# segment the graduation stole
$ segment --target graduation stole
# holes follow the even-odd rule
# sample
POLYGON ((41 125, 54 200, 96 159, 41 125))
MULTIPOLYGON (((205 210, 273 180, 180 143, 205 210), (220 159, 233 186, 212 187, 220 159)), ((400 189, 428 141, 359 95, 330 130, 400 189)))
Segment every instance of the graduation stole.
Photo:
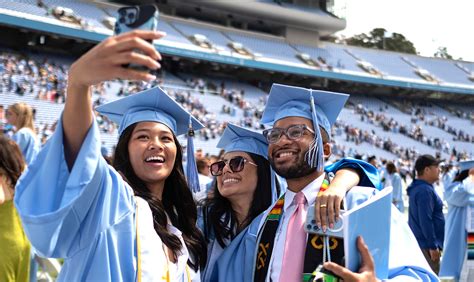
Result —
POLYGON ((467 236, 467 260, 474 260, 474 233, 468 233, 467 236))
MULTIPOLYGON (((136 281, 141 282, 142 280, 142 271, 141 260, 142 262, 141 253, 141 242, 139 234, 138 219, 138 203, 136 199, 135 200, 135 204, 136 208, 135 213, 135 229, 136 233, 137 263, 137 277, 136 281)), ((167 257, 167 263, 166 267, 165 274, 162 278, 162 280, 169 282, 170 282, 170 276, 168 262, 169 264, 169 260, 167 257)), ((190 282, 190 274, 189 267, 186 263, 186 266, 185 270, 186 270, 187 281, 190 282)), ((163 248, 164 253, 166 254, 166 250, 167 249, 163 248)))
POLYGON ((474 260, 474 230, 473 226, 474 224, 473 219, 474 221, 473 215, 474 209, 472 205, 472 203, 469 203, 471 204, 467 206, 467 213, 466 220, 467 220, 466 224, 467 238, 466 236, 467 244, 467 260, 474 260))
MULTIPOLYGON (((257 247, 258 248, 254 273, 254 282, 264 282, 267 276, 275 241, 277 229, 279 227, 283 212, 285 193, 278 200, 267 216, 262 229, 257 247)), ((313 271, 321 264, 324 262, 324 236, 320 236, 316 234, 308 234, 308 238, 306 246, 304 261, 304 267, 301 281, 309 281, 313 275, 313 271)), ((329 237, 329 247, 331 254, 332 261, 341 265, 344 266, 344 252, 343 241, 341 238, 329 237)), ((329 179, 327 173, 320 188, 318 195, 326 190, 329 185, 329 179)))
POLYGON ((136 208, 135 215, 136 240, 137 256, 137 282, 141 282, 142 281, 141 276, 142 276, 141 265, 141 242, 139 237, 138 218, 138 203, 136 199, 134 199, 136 208))

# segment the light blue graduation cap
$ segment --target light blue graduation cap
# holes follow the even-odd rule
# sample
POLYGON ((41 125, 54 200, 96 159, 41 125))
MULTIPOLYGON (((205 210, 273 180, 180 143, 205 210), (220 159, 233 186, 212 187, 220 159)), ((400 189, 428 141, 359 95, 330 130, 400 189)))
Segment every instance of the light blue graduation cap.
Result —
MULTIPOLYGON (((136 94, 105 104, 96 108, 98 112, 106 116, 119 125, 118 131, 120 136, 126 128, 134 123, 147 121, 158 122, 164 124, 177 136, 190 132, 194 135, 193 130, 198 130, 204 127, 203 125, 178 103, 164 92, 160 87, 154 87, 136 94)), ((187 170, 186 174, 189 186, 194 191, 199 185, 197 175, 197 170, 194 153, 188 151, 187 170)), ((189 148, 193 148, 192 144, 188 144, 189 148)))
POLYGON ((262 123, 272 125, 277 121, 283 118, 290 117, 301 117, 306 118, 312 121, 315 133, 315 137, 306 156, 306 160, 310 166, 322 170, 324 166, 322 141, 320 127, 326 132, 330 139, 331 129, 343 107, 350 95, 338 93, 304 88, 279 84, 273 84, 270 93, 261 121, 262 123))
POLYGON ((249 130, 233 124, 228 123, 226 128, 223 133, 216 147, 224 149, 226 153, 227 152, 241 151, 253 153, 261 156, 268 160, 268 144, 265 138, 262 133, 249 130))
POLYGON ((198 130, 204 127, 203 125, 178 103, 164 92, 160 87, 155 87, 100 106, 96 108, 98 112, 106 116, 115 123, 119 125, 118 131, 120 136, 126 128, 134 123, 146 121, 152 121, 162 123, 171 129, 177 137, 178 136, 187 133, 189 129, 190 119, 193 130, 198 130))
MULTIPOLYGON (((268 143, 266 139, 261 132, 254 131, 229 123, 223 133, 217 145, 218 148, 224 149, 226 153, 231 152, 239 151, 251 153, 259 155, 263 157, 268 160, 268 143)), ((272 202, 276 201, 278 195, 276 195, 275 174, 272 168, 271 170, 272 196, 272 202)))
POLYGON ((470 160, 468 161, 463 161, 458 163, 459 169, 460 171, 469 170, 472 168, 474 168, 474 160, 470 160))

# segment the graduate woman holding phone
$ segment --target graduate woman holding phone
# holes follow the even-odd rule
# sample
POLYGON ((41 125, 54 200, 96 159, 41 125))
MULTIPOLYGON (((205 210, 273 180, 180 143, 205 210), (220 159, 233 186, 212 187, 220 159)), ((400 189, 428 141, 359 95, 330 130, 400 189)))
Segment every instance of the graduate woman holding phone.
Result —
POLYGON ((196 207, 184 176, 182 164, 182 149, 175 136, 186 133, 190 119, 195 130, 203 126, 158 87, 104 105, 95 109, 119 124, 119 139, 112 168, 100 155, 101 144, 99 131, 91 106, 91 86, 101 82, 118 78, 128 80, 151 80, 156 77, 146 72, 122 67, 128 64, 142 65, 152 69, 159 69, 161 56, 147 40, 155 40, 165 36, 160 32, 137 30, 106 39, 81 57, 70 68, 69 72, 66 104, 55 133, 38 155, 38 160, 31 165, 16 187, 15 202, 27 234, 33 246, 43 256, 64 258, 64 264, 58 281, 195 281, 200 279, 199 271, 206 261, 206 246, 202 234, 196 226, 196 207))

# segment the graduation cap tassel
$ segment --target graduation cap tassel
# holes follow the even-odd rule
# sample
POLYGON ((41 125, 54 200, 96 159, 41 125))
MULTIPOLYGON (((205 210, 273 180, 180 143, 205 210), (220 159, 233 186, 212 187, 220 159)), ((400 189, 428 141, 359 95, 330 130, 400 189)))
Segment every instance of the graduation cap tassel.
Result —
POLYGON ((188 185, 191 191, 191 192, 195 193, 200 191, 199 179, 198 174, 197 167, 195 159, 194 150, 194 144, 193 140, 194 134, 194 130, 193 130, 191 117, 190 115, 189 121, 189 125, 187 141, 187 159, 186 174, 188 185))
POLYGON ((323 150, 322 137, 319 124, 317 119, 317 115, 314 100, 312 93, 311 92, 310 101, 313 124, 315 133, 315 137, 309 146, 308 152, 306 154, 306 160, 309 166, 316 168, 318 171, 322 171, 324 163, 323 156, 323 150))

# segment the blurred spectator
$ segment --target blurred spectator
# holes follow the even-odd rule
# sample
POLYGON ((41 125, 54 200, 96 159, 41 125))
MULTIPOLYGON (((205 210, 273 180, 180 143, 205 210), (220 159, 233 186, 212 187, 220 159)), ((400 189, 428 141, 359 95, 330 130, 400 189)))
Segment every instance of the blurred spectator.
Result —
POLYGON ((23 230, 20 219, 13 203, 14 188, 21 174, 26 166, 19 147, 14 141, 0 134, 0 230, 0 281, 8 281, 25 282, 29 281, 30 263, 30 244, 23 230))
POLYGON ((207 195, 210 188, 210 183, 212 182, 213 178, 210 177, 209 165, 210 165, 209 159, 205 157, 201 158, 196 158, 196 162, 198 173, 200 189, 200 191, 194 195, 196 201, 200 201, 204 199, 207 195))
POLYGON ((410 185, 407 190, 409 198, 409 225, 418 242, 419 245, 424 255, 434 272, 438 275, 440 264, 440 255, 443 248, 445 219, 442 211, 443 207, 442 201, 434 189, 433 184, 439 180, 439 163, 441 162, 430 155, 422 155, 415 161, 415 169, 417 177, 410 185))
POLYGON ((401 213, 404 213, 404 209, 403 194, 402 180, 400 175, 394 163, 389 161, 386 165, 387 177, 389 180, 393 188, 392 197, 392 202, 397 208, 401 213))
POLYGON ((440 271, 440 276, 447 277, 453 277, 457 281, 472 281, 472 260, 469 259, 469 253, 471 249, 468 244, 469 242, 468 238, 473 236, 473 224, 471 216, 473 212, 474 180, 474 160, 464 161, 459 163, 459 171, 449 184, 445 188, 445 195, 448 206, 448 212, 446 222, 446 238, 444 247, 443 258, 440 271))
POLYGON ((16 103, 9 106, 7 110, 6 115, 7 122, 13 126, 13 134, 12 138, 19 146, 22 152, 24 157, 27 164, 31 164, 31 163, 39 152, 41 146, 40 141, 37 136, 34 125, 33 115, 33 111, 31 107, 25 103, 16 103))

